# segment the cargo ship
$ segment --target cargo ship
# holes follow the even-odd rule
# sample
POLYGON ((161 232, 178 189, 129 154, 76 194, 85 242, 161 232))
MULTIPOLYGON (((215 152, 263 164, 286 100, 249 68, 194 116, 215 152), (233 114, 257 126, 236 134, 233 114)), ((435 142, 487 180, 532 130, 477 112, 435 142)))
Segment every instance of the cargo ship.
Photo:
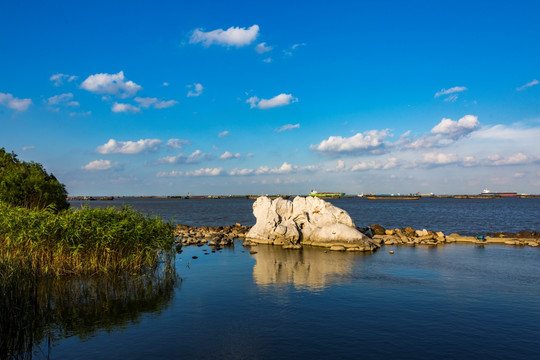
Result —
POLYGON ((320 193, 315 190, 312 190, 310 194, 309 192, 309 196, 317 197, 322 198, 326 198, 326 199, 330 198, 331 199, 340 198, 345 196, 345 193, 338 193, 324 192, 320 193))
POLYGON ((365 198, 369 200, 417 200, 421 199, 421 195, 415 194, 367 194, 369 195, 364 195, 365 198))

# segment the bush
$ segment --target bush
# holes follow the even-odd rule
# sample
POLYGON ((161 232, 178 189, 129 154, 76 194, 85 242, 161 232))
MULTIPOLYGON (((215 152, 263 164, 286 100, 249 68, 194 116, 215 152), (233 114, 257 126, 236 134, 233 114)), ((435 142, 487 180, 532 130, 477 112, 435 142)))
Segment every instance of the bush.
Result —
POLYGON ((39 163, 19 161, 16 154, 12 153, 7 153, 4 148, 0 148, 0 200, 13 205, 23 207, 30 209, 43 209, 48 207, 56 211, 64 210, 70 207, 67 201, 67 192, 65 186, 59 182, 53 174, 48 174, 39 163))
POLYGON ((120 273, 124 271, 135 271, 155 266, 160 262, 169 261, 168 257, 173 248, 174 237, 172 226, 157 217, 146 217, 142 213, 127 207, 121 209, 111 208, 92 209, 88 208, 72 211, 64 211, 57 214, 46 210, 33 210, 14 206, 0 202, 0 264, 14 268, 26 268, 39 275, 74 275, 108 273, 120 273))

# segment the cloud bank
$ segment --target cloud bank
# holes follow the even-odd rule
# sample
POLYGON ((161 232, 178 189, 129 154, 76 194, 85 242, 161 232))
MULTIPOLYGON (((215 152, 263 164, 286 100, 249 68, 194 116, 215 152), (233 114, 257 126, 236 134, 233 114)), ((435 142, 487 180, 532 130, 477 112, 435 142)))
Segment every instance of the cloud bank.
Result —
POLYGON ((246 29, 245 27, 231 27, 226 30, 218 29, 206 32, 199 29, 195 30, 190 38, 190 43, 194 44, 201 43, 203 46, 208 47, 212 45, 217 45, 229 47, 233 46, 240 47, 251 44, 257 37, 259 33, 259 26, 256 24, 246 29))

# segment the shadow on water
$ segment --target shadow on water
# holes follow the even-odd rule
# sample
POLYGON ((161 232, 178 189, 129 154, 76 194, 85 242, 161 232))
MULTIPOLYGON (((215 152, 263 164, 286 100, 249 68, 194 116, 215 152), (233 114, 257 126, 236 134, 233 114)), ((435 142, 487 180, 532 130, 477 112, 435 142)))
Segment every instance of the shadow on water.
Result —
POLYGON ((330 251, 328 249, 306 246, 300 250, 288 250, 277 246, 267 245, 257 245, 256 263, 253 269, 253 277, 256 284, 260 286, 293 284, 297 289, 316 291, 324 289, 333 284, 347 278, 352 274, 359 259, 371 255, 371 253, 330 251))
POLYGON ((85 340, 103 331, 118 330, 139 322, 143 314, 158 314, 167 308, 174 295, 174 289, 181 281, 173 267, 165 269, 151 270, 141 274, 127 274, 115 276, 69 279, 40 279, 23 273, 0 276, 0 359, 15 359, 50 358, 54 344, 60 340, 74 336, 85 340))

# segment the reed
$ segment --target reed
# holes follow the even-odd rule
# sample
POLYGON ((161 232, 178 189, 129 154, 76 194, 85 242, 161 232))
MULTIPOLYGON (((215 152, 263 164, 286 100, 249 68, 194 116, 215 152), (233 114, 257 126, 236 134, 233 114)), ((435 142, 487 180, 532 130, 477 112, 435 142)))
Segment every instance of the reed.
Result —
POLYGON ((84 208, 72 211, 68 210, 56 213, 47 209, 35 210, 18 207, 0 202, 0 263, 6 271, 26 269, 37 276, 56 275, 75 275, 111 274, 129 271, 137 271, 150 267, 154 267, 161 261, 169 260, 174 238, 172 226, 158 217, 148 217, 128 207, 97 209, 84 208))

